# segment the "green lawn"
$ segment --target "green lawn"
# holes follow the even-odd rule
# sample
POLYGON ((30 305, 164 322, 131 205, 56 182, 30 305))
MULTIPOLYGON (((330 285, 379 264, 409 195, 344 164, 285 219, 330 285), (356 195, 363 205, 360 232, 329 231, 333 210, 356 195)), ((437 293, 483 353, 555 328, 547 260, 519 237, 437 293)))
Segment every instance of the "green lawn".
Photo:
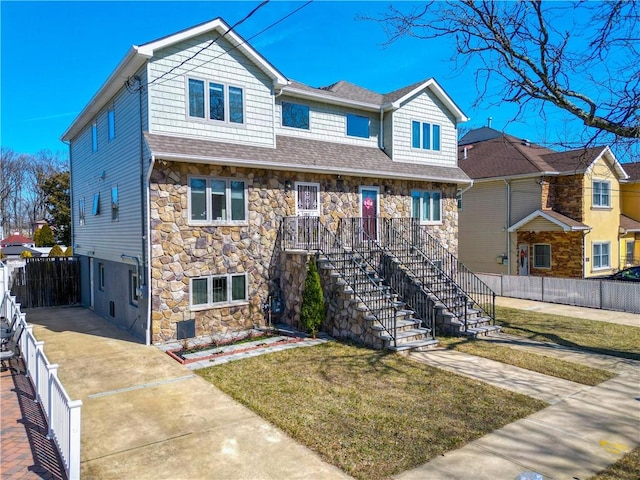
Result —
POLYGON ((502 325, 504 333, 522 336, 533 339, 557 344, 630 359, 640 360, 640 327, 634 327, 609 323, 600 321, 587 320, 502 307, 496 307, 498 323, 502 325))
POLYGON ((319 453, 322 458, 359 479, 384 479, 422 464, 434 458, 547 406, 544 402, 488 385, 415 362, 396 354, 331 342, 315 347, 298 348, 197 371, 200 375, 286 432, 299 442, 319 453))

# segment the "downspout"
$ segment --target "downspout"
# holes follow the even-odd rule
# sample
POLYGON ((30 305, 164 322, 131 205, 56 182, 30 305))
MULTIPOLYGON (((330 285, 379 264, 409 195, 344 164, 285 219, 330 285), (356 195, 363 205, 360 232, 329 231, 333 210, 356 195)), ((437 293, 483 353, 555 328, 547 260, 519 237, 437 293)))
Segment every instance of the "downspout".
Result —
POLYGON ((72 252, 75 253, 74 234, 73 208, 74 208, 72 181, 73 176, 72 173, 72 152, 71 148, 70 141, 66 141, 62 141, 68 146, 69 152, 69 177, 70 175, 69 184, 69 189, 71 218, 70 227, 71 242, 72 252))
MULTIPOLYGON (((155 156, 152 155, 146 177, 146 183, 144 191, 146 211, 146 226, 148 234, 143 240, 150 253, 151 251, 150 217, 150 180, 155 164, 155 156)), ((151 324, 152 314, 151 310, 152 306, 151 297, 151 290, 150 286, 151 282, 151 268, 147 268, 145 281, 147 282, 147 315, 146 338, 146 345, 151 345, 151 324)))
POLYGON ((379 148, 384 151, 384 111, 382 107, 380 110, 380 118, 379 139, 379 148))
POLYGON ((506 186, 506 225, 505 229, 506 235, 506 243, 507 267, 507 274, 511 276, 511 270, 512 264, 510 256, 510 233, 509 229, 510 223, 510 200, 511 196, 510 189, 510 184, 505 178, 503 180, 506 186))

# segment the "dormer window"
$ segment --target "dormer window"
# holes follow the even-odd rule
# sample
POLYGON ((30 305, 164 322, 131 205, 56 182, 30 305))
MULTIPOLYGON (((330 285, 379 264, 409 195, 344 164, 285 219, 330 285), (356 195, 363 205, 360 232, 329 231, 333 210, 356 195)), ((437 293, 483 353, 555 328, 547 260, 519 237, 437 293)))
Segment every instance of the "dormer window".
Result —
POLYGON ((226 122, 240 124, 244 124, 244 96, 242 87, 228 85, 211 81, 207 81, 199 79, 189 78, 187 87, 188 105, 188 117, 196 119, 208 120, 216 122, 226 122))
POLYGON ((370 134, 369 130, 370 128, 370 121, 369 117, 352 114, 346 114, 347 128, 347 136, 357 137, 362 138, 369 138, 370 134))
POLYGON ((440 149, 440 127, 439 125, 416 121, 412 121, 412 147, 416 149, 421 149, 439 151, 440 149))
POLYGON ((309 130, 310 126, 309 117, 309 106, 287 102, 282 102, 282 127, 288 127, 309 130))

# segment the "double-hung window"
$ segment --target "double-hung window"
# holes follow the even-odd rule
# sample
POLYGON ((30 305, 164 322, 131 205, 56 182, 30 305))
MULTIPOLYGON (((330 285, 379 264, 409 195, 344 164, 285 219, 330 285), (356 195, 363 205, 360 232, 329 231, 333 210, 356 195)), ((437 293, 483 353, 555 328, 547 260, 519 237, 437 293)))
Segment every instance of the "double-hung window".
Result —
POLYGON ((240 274, 216 275, 200 277, 191 279, 191 306, 200 308, 244 302, 247 300, 247 278, 245 273, 240 274))
POLYGON ((439 151, 440 149, 440 126, 436 124, 432 124, 424 122, 412 121, 412 147, 416 149, 421 149, 439 151))
POLYGON ((598 181, 594 180, 592 183, 593 201, 593 207, 610 207, 610 183, 606 181, 598 181))
POLYGON ((551 269, 551 244, 534 244, 533 249, 534 264, 534 268, 551 269))
POLYGON ((310 126, 309 115, 309 107, 305 105, 287 102, 282 102, 282 117, 281 122, 283 127, 288 127, 309 130, 310 126))
POLYGON ((246 184, 244 180, 201 177, 191 177, 189 181, 189 216, 191 223, 242 222, 247 221, 246 184))
POLYGON ((207 81, 199 79, 189 78, 187 83, 188 95, 188 116, 192 118, 197 118, 205 120, 243 124, 244 122, 244 93, 243 88, 211 81, 207 81))
POLYGON ((605 269, 610 267, 610 242, 594 242, 592 246, 593 249, 592 254, 592 261, 593 269, 605 269))
POLYGON ((441 192, 437 191, 431 191, 415 190, 411 192, 412 200, 412 217, 420 220, 421 223, 441 223, 441 192))

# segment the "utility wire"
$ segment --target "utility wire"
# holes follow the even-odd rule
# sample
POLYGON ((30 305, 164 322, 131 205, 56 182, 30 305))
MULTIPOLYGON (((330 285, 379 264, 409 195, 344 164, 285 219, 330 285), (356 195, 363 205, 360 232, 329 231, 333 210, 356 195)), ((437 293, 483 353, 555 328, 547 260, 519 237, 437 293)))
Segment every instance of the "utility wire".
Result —
MULTIPOLYGON (((191 68, 164 80, 159 83, 164 83, 177 77, 188 73, 204 65, 205 64, 216 60, 222 56, 236 49, 245 44, 274 27, 296 13, 310 4, 315 0, 310 0, 303 4, 286 15, 258 32, 240 43, 214 57, 194 66, 191 68)), ((162 76, 149 83, 150 84, 164 76, 163 74, 162 76)), ((175 66, 172 70, 175 70, 175 66)), ((209 44, 206 48, 210 46, 209 44)))
MULTIPOLYGON (((265 0, 257 6, 251 11, 227 30, 224 34, 220 35, 213 39, 206 45, 196 52, 190 57, 187 58, 177 65, 176 65, 158 77, 147 83, 147 86, 153 84, 182 66, 186 63, 192 60, 201 53, 205 50, 209 48, 216 42, 228 34, 258 11, 262 7, 269 3, 270 0, 265 0)), ((141 84, 138 88, 142 88, 141 84)))

